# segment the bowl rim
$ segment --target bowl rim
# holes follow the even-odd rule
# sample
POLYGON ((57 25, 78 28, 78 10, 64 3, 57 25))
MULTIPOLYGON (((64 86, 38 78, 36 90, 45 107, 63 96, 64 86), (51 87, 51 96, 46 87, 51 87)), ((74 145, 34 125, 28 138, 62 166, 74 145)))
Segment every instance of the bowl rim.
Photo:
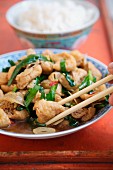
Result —
MULTIPOLYGON (((90 126, 90 125, 95 123, 96 122, 100 119, 107 114, 112 107, 110 106, 107 111, 106 111, 101 115, 92 121, 89 121, 86 123, 77 127, 71 129, 58 132, 47 134, 24 134, 20 133, 10 132, 0 129, 0 134, 1 134, 14 137, 28 139, 46 139, 59 137, 71 134, 72 133, 76 132, 86 127, 90 126)), ((0 59, 5 58, 9 57, 8 56, 8 55, 17 54, 24 52, 26 52, 26 50, 20 50, 16 51, 7 53, 1 55, 0 59)), ((37 48, 39 49, 35 49, 37 53, 37 51, 42 51, 48 49, 53 51, 57 51, 61 52, 63 51, 70 52, 70 50, 59 49, 49 48, 37 48)), ((101 65, 107 69, 107 66, 103 63, 97 59, 94 58, 87 55, 85 55, 86 59, 88 59, 88 58, 97 63, 101 65)))
MULTIPOLYGON (((84 24, 81 28, 77 29, 74 29, 74 27, 71 31, 71 29, 67 31, 59 32, 49 33, 51 32, 40 33, 42 32, 36 32, 28 31, 24 30, 16 24, 10 20, 10 14, 14 9, 15 11, 15 7, 21 5, 19 4, 29 3, 33 1, 31 0, 27 1, 25 1, 19 2, 10 7, 7 11, 5 17, 6 15, 6 19, 10 26, 11 26, 18 31, 20 31, 22 33, 36 35, 64 35, 74 33, 80 32, 94 25, 98 19, 100 15, 100 13, 98 7, 92 3, 88 1, 82 1, 76 0, 76 2, 84 6, 85 5, 89 5, 91 9, 92 8, 95 11, 93 19, 91 19, 88 23, 84 24)), ((71 0, 73 1, 75 0, 71 0)))

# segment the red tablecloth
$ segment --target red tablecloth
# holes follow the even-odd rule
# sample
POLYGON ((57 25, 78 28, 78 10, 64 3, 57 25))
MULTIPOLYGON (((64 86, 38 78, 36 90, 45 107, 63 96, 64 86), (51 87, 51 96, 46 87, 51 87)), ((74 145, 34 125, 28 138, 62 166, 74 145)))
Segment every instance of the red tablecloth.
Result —
MULTIPOLYGON (((107 114, 102 118, 102 119, 90 126, 82 130, 67 136, 62 137, 53 139, 41 140, 29 140, 21 139, 10 137, 4 135, 0 135, 0 151, 7 151, 5 152, 12 151, 65 151, 72 151, 76 150, 81 151, 91 151, 95 150, 100 151, 108 151, 113 150, 113 110, 112 110, 107 114)), ((86 53, 91 56, 101 61, 107 65, 112 59, 110 54, 109 47, 107 40, 107 37, 105 29, 102 18, 101 16, 100 18, 93 28, 92 31, 89 36, 85 43, 80 46, 79 49, 81 52, 86 53)), ((12 51, 24 49, 20 41, 13 30, 8 24, 5 18, 5 14, 8 8, 19 0, 0 0, 0 50, 0 54, 6 53, 12 51)))

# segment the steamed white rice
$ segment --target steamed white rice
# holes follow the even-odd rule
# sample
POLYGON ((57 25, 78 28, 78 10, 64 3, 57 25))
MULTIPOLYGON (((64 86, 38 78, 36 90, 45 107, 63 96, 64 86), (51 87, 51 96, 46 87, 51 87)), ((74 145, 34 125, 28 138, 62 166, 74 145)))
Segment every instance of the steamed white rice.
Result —
POLYGON ((78 29, 90 20, 92 19, 90 18, 94 15, 94 11, 92 9, 88 8, 87 9, 83 6, 79 4, 76 3, 76 1, 68 0, 54 1, 56 0, 51 1, 51 3, 46 1, 35 1, 37 0, 33 1, 25 11, 18 16, 18 18, 17 22, 18 26, 26 31, 28 31, 37 33, 57 33, 67 31, 69 31, 73 29, 78 29))

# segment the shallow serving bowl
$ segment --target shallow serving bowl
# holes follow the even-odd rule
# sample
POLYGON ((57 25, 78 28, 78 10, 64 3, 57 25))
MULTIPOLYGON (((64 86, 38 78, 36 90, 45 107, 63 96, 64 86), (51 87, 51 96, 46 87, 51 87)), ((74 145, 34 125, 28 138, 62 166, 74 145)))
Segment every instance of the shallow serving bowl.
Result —
MULTIPOLYGON (((29 8, 30 3, 33 3, 33 1, 31 0, 27 1, 20 2, 14 5, 8 10, 6 14, 6 18, 11 27, 15 30, 17 34, 21 39, 22 41, 32 47, 45 48, 43 47, 50 48, 61 48, 72 49, 78 46, 82 42, 86 39, 90 32, 93 26, 99 17, 99 11, 97 7, 89 2, 85 1, 78 1, 76 0, 78 4, 83 5, 86 9, 89 8, 93 10, 94 12, 93 16, 91 18, 88 22, 83 25, 82 25, 80 29, 74 29, 67 32, 68 31, 57 33, 35 33, 31 31, 26 31, 22 29, 18 26, 16 22, 19 15, 25 11, 28 6, 29 8)), ((50 2, 53 0, 47 0, 46 1, 50 2)), ((62 2, 64 1, 59 1, 62 2)), ((39 1, 41 0, 37 0, 39 1)))
MULTIPOLYGON (((14 137, 30 139, 44 139, 60 137, 66 135, 76 132, 94 123, 104 116, 111 108, 111 107, 108 103, 108 105, 99 111, 94 117, 94 118, 84 124, 79 126, 72 129, 59 132, 57 132, 50 134, 24 134, 9 132, 4 130, 0 130, 0 133, 6 135, 14 137)), ((25 55, 26 51, 27 50, 22 50, 24 51, 18 51, 5 54, 0 57, 0 71, 2 71, 2 67, 3 68, 8 66, 8 61, 9 59, 15 61, 16 61, 21 57, 25 55)), ((87 60, 93 63, 101 72, 103 76, 104 77, 107 73, 107 69, 106 65, 99 61, 91 57, 87 56, 85 56, 87 60)), ((49 49, 51 50, 55 53, 59 53, 63 52, 63 50, 59 49, 49 49)), ((44 49, 36 49, 37 54, 38 53, 42 53, 44 49)), ((65 50, 66 52, 70 52, 67 50, 67 51, 65 50)), ((109 84, 106 85, 109 86, 109 84)))

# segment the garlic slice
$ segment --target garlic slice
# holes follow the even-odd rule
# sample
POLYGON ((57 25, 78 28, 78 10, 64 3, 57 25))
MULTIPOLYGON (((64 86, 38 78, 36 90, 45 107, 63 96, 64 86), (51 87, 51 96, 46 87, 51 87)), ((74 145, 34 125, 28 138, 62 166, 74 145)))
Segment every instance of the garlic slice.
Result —
POLYGON ((33 133, 36 134, 45 134, 57 132, 56 131, 54 128, 44 127, 39 127, 34 129, 33 128, 33 133))

